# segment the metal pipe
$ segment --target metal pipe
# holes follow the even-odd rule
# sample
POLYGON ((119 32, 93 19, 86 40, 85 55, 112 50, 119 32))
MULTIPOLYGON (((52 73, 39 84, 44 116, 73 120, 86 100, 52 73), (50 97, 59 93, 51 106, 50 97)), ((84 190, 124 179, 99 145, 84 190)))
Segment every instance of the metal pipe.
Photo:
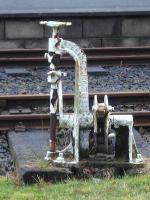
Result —
POLYGON ((54 152, 55 154, 56 150, 56 133, 57 119, 56 113, 51 113, 50 118, 50 152, 54 152))

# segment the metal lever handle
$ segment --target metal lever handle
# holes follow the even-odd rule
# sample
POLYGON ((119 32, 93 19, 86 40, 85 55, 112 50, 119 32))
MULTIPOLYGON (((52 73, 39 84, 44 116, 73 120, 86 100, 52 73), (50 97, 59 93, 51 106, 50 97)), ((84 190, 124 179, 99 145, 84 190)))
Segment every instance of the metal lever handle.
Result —
POLYGON ((52 27, 66 26, 71 26, 72 24, 72 22, 64 22, 50 21, 40 21, 40 24, 52 27))

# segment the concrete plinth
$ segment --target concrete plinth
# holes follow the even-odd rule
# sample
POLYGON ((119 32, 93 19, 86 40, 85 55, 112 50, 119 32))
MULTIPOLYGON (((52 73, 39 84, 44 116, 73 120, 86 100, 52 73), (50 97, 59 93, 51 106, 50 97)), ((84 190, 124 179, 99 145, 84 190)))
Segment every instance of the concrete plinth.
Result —
POLYGON ((50 181, 52 182, 62 180, 67 178, 71 176, 71 172, 67 169, 63 168, 54 168, 46 161, 44 161, 44 158, 48 149, 49 133, 48 131, 44 130, 28 130, 30 131, 20 132, 10 131, 8 134, 8 140, 10 148, 11 153, 13 157, 15 163, 17 175, 20 183, 24 182, 25 183, 33 183, 40 182, 42 178, 46 181, 50 181))
POLYGON ((141 155, 145 158, 149 158, 150 160, 150 144, 146 143, 142 137, 139 132, 134 129, 134 133, 133 131, 134 135, 134 139, 135 138, 136 145, 140 154, 143 154, 141 155))

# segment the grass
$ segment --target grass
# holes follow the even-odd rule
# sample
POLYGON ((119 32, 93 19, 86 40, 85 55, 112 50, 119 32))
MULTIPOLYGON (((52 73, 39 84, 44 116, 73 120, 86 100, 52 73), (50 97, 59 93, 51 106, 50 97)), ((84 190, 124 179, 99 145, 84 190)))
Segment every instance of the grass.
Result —
POLYGON ((37 159, 36 162, 36 167, 39 167, 41 169, 49 169, 50 167, 50 166, 49 162, 46 161, 42 159, 37 159))
POLYGON ((98 183, 92 180, 69 180, 65 183, 61 183, 53 184, 41 182, 34 185, 26 186, 20 186, 16 185, 10 180, 5 177, 0 177, 0 200, 57 200, 117 200, 115 199, 122 200, 150 200, 150 175, 146 175, 148 176, 128 177, 121 178, 106 180, 108 179, 102 180, 98 183))

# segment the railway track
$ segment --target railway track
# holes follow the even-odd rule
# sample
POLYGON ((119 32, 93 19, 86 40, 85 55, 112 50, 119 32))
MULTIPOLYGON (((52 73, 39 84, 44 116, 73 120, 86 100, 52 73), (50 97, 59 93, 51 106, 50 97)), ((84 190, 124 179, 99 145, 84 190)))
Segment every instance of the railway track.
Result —
MULTIPOLYGON (((43 94, 39 95, 14 95, 0 96, 0 130, 10 129, 22 124, 26 127, 49 127, 49 116, 48 112, 49 98, 49 94, 43 94)), ((130 48, 122 47, 117 47, 113 48, 92 48, 84 49, 88 60, 89 66, 93 67, 92 63, 105 64, 109 65, 116 64, 122 65, 125 64, 138 64, 140 63, 145 64, 150 63, 150 47, 134 47, 130 48)), ((150 111, 144 111, 146 110, 143 105, 150 103, 150 93, 148 92, 139 93, 135 92, 125 92, 113 93, 107 92, 105 93, 97 93, 99 102, 103 102, 103 96, 108 93, 110 105, 111 103, 116 109, 116 105, 128 105, 126 110, 120 112, 119 108, 114 114, 133 114, 135 126, 150 126, 150 111), (138 104, 142 105, 140 110, 136 110, 132 109, 132 112, 130 108, 138 104)), ((36 66, 41 66, 41 63, 47 65, 47 60, 43 56, 47 49, 9 49, 5 50, 1 49, 0 52, 0 61, 3 67, 4 67, 11 63, 12 67, 16 65, 16 62, 19 67, 26 66, 31 66, 37 64, 36 66)), ((64 107, 70 107, 70 110, 72 110, 73 100, 73 94, 64 94, 64 107)), ((67 64, 72 63, 71 57, 65 56, 61 58, 62 67, 64 63, 68 68, 67 64)), ((94 93, 89 93, 90 103, 90 107, 92 104, 94 93)), ((74 65, 70 65, 71 68, 74 65)))
MULTIPOLYGON (((10 95, 0 96, 0 130, 18 129, 33 128, 49 128, 50 124, 49 107, 49 94, 41 94, 39 95, 10 95)), ((145 105, 149 105, 150 101, 150 92, 144 92, 141 93, 137 92, 125 92, 127 93, 119 92, 114 93, 110 92, 108 93, 89 93, 90 106, 92 106, 93 96, 96 94, 98 95, 99 102, 103 101, 104 94, 108 94, 110 104, 115 107, 119 105, 124 105, 123 111, 118 110, 113 112, 113 114, 132 114, 134 118, 134 126, 138 127, 141 126, 150 126, 150 109, 145 108, 145 105), (139 110, 136 108, 140 106, 139 110)), ((67 111, 72 112, 73 104, 73 100, 74 94, 64 94, 64 107, 67 107, 67 111)))
MULTIPOLYGON (((16 134, 19 132, 24 131, 25 136, 26 138, 26 134, 30 132, 30 128, 38 129, 37 133, 44 133, 45 129, 50 128, 49 101, 49 94, 37 94, 35 95, 28 94, 24 95, 0 95, 0 134, 8 133, 7 131, 11 130, 15 130, 16 134)), ((134 118, 134 127, 150 127, 150 92, 105 92, 101 93, 89 93, 90 109, 93 102, 93 98, 95 94, 97 94, 99 102, 103 102, 104 95, 107 94, 109 98, 109 103, 116 108, 113 115, 132 114, 134 118)), ((121 65, 130 64, 150 64, 150 47, 146 47, 144 48, 110 48, 88 49, 84 49, 87 55, 89 66, 93 66, 98 63, 99 64, 105 64, 110 65, 117 64, 121 65)), ((36 66, 47 66, 47 60, 43 56, 47 50, 43 49, 35 49, 31 50, 25 49, 20 50, 13 49, 15 50, 0 50, 0 62, 2 67, 9 66, 17 66, 21 67, 25 66, 29 67, 36 66)), ((64 110, 71 113, 73 110, 74 94, 64 94, 64 110)), ((64 56, 61 60, 61 64, 62 68, 64 65, 72 67, 73 65, 68 64, 73 64, 70 57, 64 56)), ((9 131, 10 135, 14 132, 9 131)), ((20 137, 17 135, 18 139, 20 137)))
MULTIPOLYGON (((109 65, 116 64, 122 65, 131 64, 149 64, 150 62, 150 47, 134 47, 130 48, 124 47, 115 47, 111 48, 94 48, 82 49, 86 52, 88 62, 90 65, 95 64, 105 64, 109 65)), ((0 62, 4 64, 12 63, 10 64, 12 65, 18 63, 23 65, 30 64, 29 66, 36 64, 40 64, 47 65, 47 59, 43 56, 46 51, 48 50, 44 49, 6 49, 8 50, 3 49, 1 50, 0 51, 0 62)), ((71 57, 67 56, 63 56, 61 59, 61 65, 73 64, 71 57)))

